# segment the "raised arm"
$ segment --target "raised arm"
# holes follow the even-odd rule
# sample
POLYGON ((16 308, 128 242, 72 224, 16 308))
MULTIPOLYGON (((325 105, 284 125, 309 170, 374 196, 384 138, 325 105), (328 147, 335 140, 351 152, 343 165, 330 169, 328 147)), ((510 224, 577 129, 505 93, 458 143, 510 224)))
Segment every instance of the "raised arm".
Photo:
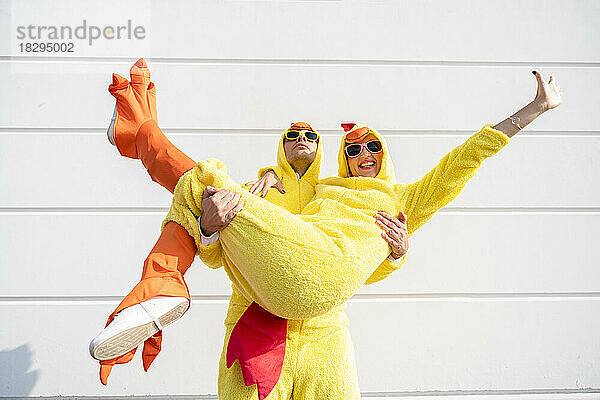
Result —
POLYGON ((478 132, 474 134, 462 144, 443 157, 439 164, 421 179, 409 185, 397 185, 396 190, 400 195, 403 203, 403 210, 407 216, 408 233, 411 234, 433 216, 436 212, 458 196, 466 184, 475 174, 479 167, 485 159, 495 154, 509 142, 510 138, 543 113, 561 104, 561 92, 553 77, 546 84, 539 72, 533 71, 537 81, 537 91, 534 100, 523 108, 496 125, 486 125, 478 132))
POLYGON ((562 92, 552 75, 547 83, 543 81, 542 75, 536 71, 532 71, 536 78, 537 82, 537 91, 534 100, 520 110, 515 113, 493 127, 507 135, 509 138, 513 136, 543 113, 558 106, 562 103, 562 92))

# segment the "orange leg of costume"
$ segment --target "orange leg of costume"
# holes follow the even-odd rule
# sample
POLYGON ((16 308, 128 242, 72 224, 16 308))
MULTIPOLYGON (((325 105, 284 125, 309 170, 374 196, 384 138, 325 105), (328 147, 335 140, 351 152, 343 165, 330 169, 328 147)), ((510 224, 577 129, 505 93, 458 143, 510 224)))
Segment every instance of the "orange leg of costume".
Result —
POLYGON ((145 129, 141 127, 136 136, 136 144, 138 156, 153 181, 157 182, 172 193, 180 177, 195 166, 196 162, 190 158, 170 142, 162 132, 158 129, 145 129))
MULTIPOLYGON (((176 223, 170 222, 164 228, 158 240, 148 256, 145 260, 141 280, 123 300, 108 319, 107 326, 119 311, 159 295, 183 297, 190 299, 189 292, 183 276, 192 263, 197 251, 196 245, 185 229, 176 223)), ((179 179, 184 173, 193 168, 196 163, 176 147, 158 130, 153 131, 140 129, 136 136, 137 155, 153 180, 168 190, 172 193, 179 179)), ((161 350, 162 330, 145 342, 142 355, 144 368, 146 371, 161 350)), ((100 378, 102 383, 106 385, 108 376, 113 365, 127 362, 132 359, 136 349, 122 356, 111 360, 101 361, 100 378)))

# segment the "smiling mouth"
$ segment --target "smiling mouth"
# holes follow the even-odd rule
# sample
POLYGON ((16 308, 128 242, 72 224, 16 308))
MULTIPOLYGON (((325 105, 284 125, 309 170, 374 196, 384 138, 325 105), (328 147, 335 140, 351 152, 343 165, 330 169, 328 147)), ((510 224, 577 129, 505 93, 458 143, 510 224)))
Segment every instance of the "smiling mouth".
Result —
POLYGON ((364 169, 369 169, 375 166, 376 164, 376 162, 372 160, 365 160, 359 164, 359 168, 364 169))

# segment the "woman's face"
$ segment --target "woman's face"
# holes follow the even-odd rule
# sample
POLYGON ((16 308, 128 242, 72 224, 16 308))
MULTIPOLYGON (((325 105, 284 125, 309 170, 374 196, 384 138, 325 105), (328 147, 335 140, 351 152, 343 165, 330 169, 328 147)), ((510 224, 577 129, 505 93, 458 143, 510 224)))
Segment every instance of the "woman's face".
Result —
MULTIPOLYGON (((351 176, 372 177, 376 177, 381 168, 383 155, 383 151, 372 153, 368 150, 366 146, 362 146, 362 151, 357 157, 350 157, 345 153, 351 176)), ((380 141, 373 134, 369 134, 360 141, 354 144, 365 144, 371 141, 380 141)))

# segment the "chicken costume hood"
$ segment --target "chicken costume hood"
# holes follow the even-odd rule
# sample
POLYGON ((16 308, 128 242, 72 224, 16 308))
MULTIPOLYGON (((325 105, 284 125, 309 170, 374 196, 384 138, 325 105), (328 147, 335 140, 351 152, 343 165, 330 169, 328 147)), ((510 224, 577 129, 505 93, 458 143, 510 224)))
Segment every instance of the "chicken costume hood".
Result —
POLYGON ((288 196, 283 195, 276 190, 270 190, 265 198, 269 201, 295 214, 299 214, 313 197, 315 193, 315 187, 318 181, 322 162, 322 141, 319 134, 316 153, 314 160, 308 169, 302 177, 298 179, 295 171, 289 163, 285 153, 284 144, 286 133, 290 130, 311 130, 317 133, 307 122, 297 122, 290 125, 288 129, 282 133, 278 146, 277 157, 277 165, 273 167, 264 168, 259 171, 258 176, 260 179, 267 170, 272 169, 281 181, 285 191, 288 196))
POLYGON ((347 178, 352 176, 349 170, 348 161, 344 149, 347 144, 355 143, 370 134, 376 137, 382 144, 382 159, 380 169, 375 178, 389 182, 391 184, 395 184, 394 168, 391 161, 387 144, 384 137, 373 128, 355 123, 342 123, 341 125, 345 132, 345 133, 341 141, 338 153, 338 176, 342 178, 347 178))
MULTIPOLYGON (((349 165, 344 150, 346 144, 354 143, 369 134, 374 136, 382 143, 382 157, 380 169, 374 179, 380 179, 392 184, 396 183, 393 164, 390 155, 386 140, 378 131, 367 126, 352 122, 350 123, 342 123, 341 126, 345 132, 340 143, 338 154, 338 175, 341 179, 350 177, 349 165)), ((387 259, 377 268, 365 282, 368 285, 376 282, 382 280, 401 267, 406 262, 406 255, 402 260, 396 263, 392 263, 387 259)))

